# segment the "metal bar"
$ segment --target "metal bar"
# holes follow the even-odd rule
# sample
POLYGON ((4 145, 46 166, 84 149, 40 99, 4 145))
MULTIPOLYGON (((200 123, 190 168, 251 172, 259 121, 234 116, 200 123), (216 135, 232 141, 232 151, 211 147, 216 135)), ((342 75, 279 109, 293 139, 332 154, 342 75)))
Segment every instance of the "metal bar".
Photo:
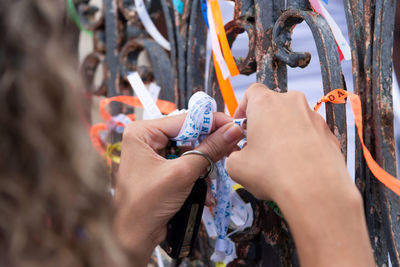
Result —
MULTIPOLYGON (((186 107, 188 100, 194 91, 204 90, 204 73, 206 58, 206 28, 203 21, 198 0, 185 0, 182 15, 175 10, 172 0, 147 1, 146 6, 153 19, 165 18, 165 25, 161 23, 171 45, 171 51, 167 52, 149 38, 135 12, 133 4, 123 0, 103 0, 104 14, 95 19, 93 15, 98 10, 86 0, 74 0, 82 26, 94 31, 94 52, 87 56, 81 67, 86 85, 94 94, 112 96, 119 95, 127 90, 123 77, 125 72, 138 69, 147 80, 154 79, 162 88, 160 97, 177 103, 180 108, 186 107), (93 79, 97 67, 104 62, 105 67, 103 84, 98 88, 94 88, 93 79), (152 67, 137 67, 137 59, 139 52, 144 50, 148 52, 152 67)), ((336 45, 330 29, 324 18, 311 11, 309 0, 235 0, 234 20, 225 25, 228 41, 231 46, 239 34, 246 31, 249 37, 249 52, 246 57, 235 59, 241 74, 249 75, 255 72, 258 81, 279 92, 287 92, 287 65, 294 67, 307 67, 312 56, 307 52, 292 52, 291 47, 291 34, 296 24, 306 21, 312 32, 318 50, 325 93, 337 88, 345 88, 336 45)), ((365 143, 379 164, 391 174, 396 175, 393 130, 393 114, 391 97, 393 32, 396 0, 343 0, 349 31, 353 68, 354 92, 360 95, 362 101, 365 143)), ((238 258, 228 266, 300 266, 287 223, 280 217, 263 201, 258 200, 242 188, 238 193, 253 206, 254 214, 254 225, 244 232, 232 235, 232 239, 236 244, 238 258)), ((388 266, 388 252, 393 266, 400 266, 400 198, 388 190, 373 177, 364 160, 358 139, 356 145, 356 184, 363 196, 367 223, 377 266, 388 266)), ((340 141, 342 152, 346 155, 346 119, 344 105, 326 105, 326 117, 330 128, 340 141)), ((195 258, 200 260, 204 265, 211 266, 210 257, 213 241, 207 238, 203 228, 195 258)), ((217 100, 219 112, 225 109, 211 60, 207 92, 217 100)), ((112 115, 121 111, 119 105, 112 105, 112 115)), ((191 260, 185 259, 181 264, 187 264, 191 260)))

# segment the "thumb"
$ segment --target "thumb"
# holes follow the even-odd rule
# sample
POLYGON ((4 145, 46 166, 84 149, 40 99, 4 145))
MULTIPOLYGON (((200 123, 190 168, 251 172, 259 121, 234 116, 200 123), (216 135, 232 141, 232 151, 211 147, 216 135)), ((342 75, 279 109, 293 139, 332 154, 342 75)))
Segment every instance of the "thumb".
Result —
MULTIPOLYGON (((216 162, 223 158, 227 153, 230 153, 243 136, 243 132, 242 128, 238 125, 232 122, 233 123, 228 123, 221 127, 202 141, 200 145, 194 149, 204 153, 214 162, 216 162)), ((197 155, 190 154, 179 158, 175 160, 178 161, 184 166, 191 166, 191 170, 194 175, 192 176, 194 180, 199 176, 205 173, 209 165, 209 163, 204 157, 197 155)))
POLYGON ((231 153, 226 162, 226 169, 230 177, 236 182, 242 185, 246 184, 246 182, 244 178, 248 175, 243 167, 244 166, 249 166, 244 162, 249 158, 245 156, 246 151, 246 147, 240 151, 236 151, 231 153))
POLYGON ((201 143, 196 149, 206 154, 211 158, 214 163, 220 160, 228 153, 232 152, 233 148, 235 148, 237 144, 243 137, 243 130, 240 126, 235 123, 231 122, 226 124, 213 133, 204 140, 201 143))

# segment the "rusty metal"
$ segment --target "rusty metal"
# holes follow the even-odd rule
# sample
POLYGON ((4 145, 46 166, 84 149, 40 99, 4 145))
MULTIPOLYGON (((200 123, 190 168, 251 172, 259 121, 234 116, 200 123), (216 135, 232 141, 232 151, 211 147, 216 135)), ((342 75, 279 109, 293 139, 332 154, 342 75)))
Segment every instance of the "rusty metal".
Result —
MULTIPOLYGON (((364 126, 364 141, 379 164, 395 177, 396 171, 394 149, 393 124, 393 112, 391 92, 392 86, 392 62, 394 22, 396 7, 396 1, 366 1, 363 8, 355 1, 344 0, 352 47, 354 91, 360 95, 362 102, 364 126)), ((363 195, 366 215, 370 238, 375 254, 377 266, 387 266, 388 262, 386 255, 390 254, 390 258, 393 266, 399 266, 400 262, 399 254, 400 248, 399 214, 400 208, 399 198, 377 181, 370 172, 361 154, 360 142, 356 142, 356 183, 363 195)))
MULTIPOLYGON (((209 80, 205 81, 206 57, 206 40, 207 30, 201 13, 199 0, 185 0, 182 15, 176 11, 171 0, 146 0, 145 5, 158 30, 170 41, 172 51, 165 51, 147 34, 136 13, 133 0, 104 0, 103 8, 93 6, 90 0, 74 0, 82 25, 93 31, 94 50, 83 62, 81 69, 88 91, 98 95, 112 96, 122 94, 134 94, 124 78, 127 72, 137 70, 146 84, 154 80, 162 89, 160 98, 175 102, 181 108, 186 107, 189 97, 196 91, 205 90, 204 86, 207 82, 208 93, 216 99, 220 111, 225 109, 212 62, 209 69, 209 80), (137 58, 143 50, 149 54, 150 66, 138 66, 137 58), (92 80, 99 66, 103 66, 103 80, 96 89, 92 80)), ((228 41, 231 46, 238 35, 245 32, 249 35, 248 54, 245 58, 235 58, 241 74, 249 75, 256 72, 257 81, 278 92, 287 92, 287 66, 306 68, 312 56, 307 51, 295 52, 291 50, 291 37, 294 26, 305 20, 312 33, 317 47, 323 81, 321 95, 337 88, 346 88, 342 73, 338 52, 332 33, 325 19, 311 10, 309 0, 235 0, 234 20, 225 25, 228 41)), ((378 163, 392 175, 396 174, 394 147, 392 101, 391 96, 393 31, 396 6, 396 1, 388 0, 343 0, 348 24, 353 64, 354 91, 360 95, 363 107, 364 141, 378 163)), ((232 238, 236 244, 238 258, 228 266, 300 266, 295 248, 287 223, 264 202, 256 199, 243 189, 238 193, 253 206, 255 219, 252 227, 241 233, 234 234, 232 238)), ((388 266, 388 253, 393 266, 400 266, 400 199, 375 179, 370 172, 363 158, 360 143, 356 142, 356 183, 363 196, 368 227, 377 265, 388 266)), ((346 118, 344 105, 327 104, 326 115, 329 127, 340 141, 343 154, 347 151, 346 118)), ((212 252, 213 240, 208 239, 203 227, 199 236, 198 248, 193 258, 184 260, 181 266, 213 266, 209 259, 212 252)), ((112 112, 117 113, 121 107, 114 105, 112 112)), ((176 267, 181 262, 175 262, 176 267)))

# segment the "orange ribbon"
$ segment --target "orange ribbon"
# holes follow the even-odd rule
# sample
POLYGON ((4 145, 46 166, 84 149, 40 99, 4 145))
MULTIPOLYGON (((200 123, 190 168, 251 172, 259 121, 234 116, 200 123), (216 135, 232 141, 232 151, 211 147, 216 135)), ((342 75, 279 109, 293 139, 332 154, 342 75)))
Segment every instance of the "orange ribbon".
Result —
MULTIPOLYGON (((235 76, 240 74, 231 51, 227 38, 223 22, 220 8, 218 0, 209 0, 211 11, 215 24, 216 30, 220 44, 223 55, 231 76, 235 76)), ((233 116, 237 108, 238 104, 237 100, 235 96, 234 91, 228 77, 226 80, 224 79, 219 65, 215 59, 215 55, 213 53, 213 58, 214 62, 215 70, 221 93, 225 103, 231 116, 233 116)))
POLYGON ((373 175, 381 182, 395 193, 400 196, 400 181, 395 177, 391 175, 381 168, 378 164, 373 158, 370 152, 365 145, 363 140, 363 136, 362 111, 361 102, 359 96, 350 92, 346 91, 342 89, 337 89, 330 92, 326 95, 321 98, 314 107, 314 111, 318 110, 323 102, 329 102, 337 104, 340 103, 345 103, 345 98, 348 98, 350 100, 351 108, 353 113, 358 134, 363 150, 364 157, 367 164, 373 175))
MULTIPOLYGON (((105 99, 103 99, 100 103, 100 116, 106 121, 110 120, 112 117, 109 113, 105 108, 109 103, 114 101, 122 103, 128 105, 132 107, 136 107, 143 108, 143 106, 140 101, 139 98, 131 96, 114 96, 116 97, 112 97, 105 99)), ((157 100, 156 103, 157 106, 163 114, 168 114, 175 110, 176 108, 175 104, 171 102, 164 100, 157 100)))
POLYGON ((218 1, 219 0, 209 0, 210 2, 211 10, 215 24, 221 47, 224 57, 231 75, 233 77, 239 74, 240 74, 230 49, 230 47, 227 39, 225 30, 222 18, 220 7, 218 1))
POLYGON ((107 125, 104 123, 94 124, 90 129, 90 137, 92 144, 97 151, 102 155, 105 154, 106 151, 101 140, 99 136, 100 131, 104 131, 107 130, 107 125))
MULTIPOLYGON (((106 107, 109 103, 114 101, 122 103, 128 105, 132 107, 136 107, 143 108, 143 106, 140 101, 137 97, 129 96, 116 96, 101 100, 99 105, 100 115, 104 121, 108 121, 112 119, 111 114, 107 111, 106 107)), ((90 138, 93 145, 96 150, 102 155, 106 154, 106 150, 105 145, 99 136, 99 132, 107 130, 107 124, 105 123, 94 124, 90 129, 90 138)), ((156 103, 157 106, 163 114, 168 114, 174 111, 176 107, 174 103, 164 100, 157 100, 156 103)), ((135 120, 135 114, 129 114, 125 115, 133 121, 135 120)), ((124 126, 121 122, 115 122, 119 126, 124 126)))
POLYGON ((234 93, 234 91, 228 77, 225 81, 224 79, 220 68, 218 63, 215 59, 214 53, 213 55, 214 65, 217 78, 222 96, 230 114, 232 118, 238 106, 238 103, 234 93))

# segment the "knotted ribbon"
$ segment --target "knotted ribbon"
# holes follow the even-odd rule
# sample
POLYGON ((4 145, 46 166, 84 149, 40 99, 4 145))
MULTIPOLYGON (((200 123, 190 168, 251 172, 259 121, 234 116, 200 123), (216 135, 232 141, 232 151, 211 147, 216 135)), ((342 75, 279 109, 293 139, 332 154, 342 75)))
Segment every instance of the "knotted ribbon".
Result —
MULTIPOLYGON (((215 198, 217 199, 217 205, 214 209, 214 220, 217 232, 217 239, 214 253, 211 258, 214 262, 224 262, 228 257, 230 261, 236 258, 235 247, 233 242, 227 237, 227 233, 232 209, 230 198, 232 186, 232 181, 225 169, 224 164, 224 160, 219 160, 215 165, 217 172, 217 177, 216 186, 212 184, 211 188, 215 198)), ((213 114, 217 110, 217 106, 215 100, 203 92, 197 92, 190 98, 188 108, 188 113, 185 121, 177 137, 173 138, 173 140, 186 143, 189 142, 194 146, 199 145, 202 140, 210 133, 212 128, 213 114)))

